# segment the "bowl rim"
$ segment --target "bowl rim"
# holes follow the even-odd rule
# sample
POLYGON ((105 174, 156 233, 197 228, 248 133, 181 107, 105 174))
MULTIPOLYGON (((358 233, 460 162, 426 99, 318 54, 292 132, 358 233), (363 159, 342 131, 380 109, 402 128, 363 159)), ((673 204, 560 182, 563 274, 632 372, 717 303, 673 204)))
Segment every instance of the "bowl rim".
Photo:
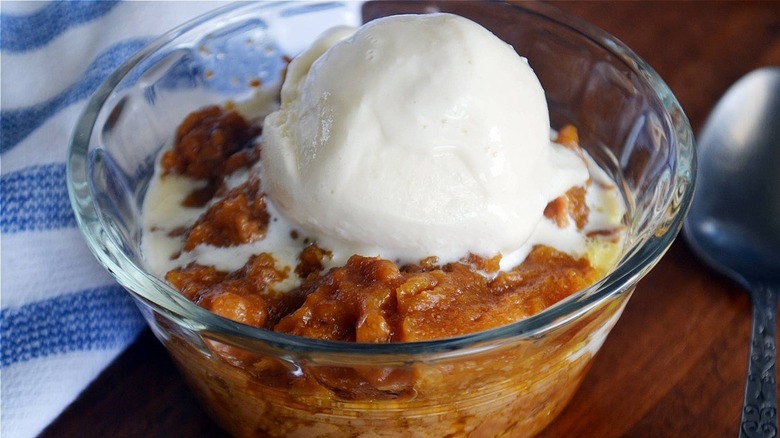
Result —
POLYGON ((224 318, 196 305, 164 282, 148 273, 125 255, 96 207, 88 178, 88 154, 94 127, 102 108, 121 81, 138 65, 163 46, 210 20, 235 14, 248 9, 272 8, 289 2, 257 4, 238 3, 224 6, 192 20, 162 35, 150 43, 109 75, 93 94, 79 118, 69 146, 66 168, 68 193, 77 222, 90 250, 100 262, 131 295, 164 316, 203 336, 238 346, 272 347, 293 354, 339 354, 354 358, 358 356, 380 356, 463 355, 477 349, 493 348, 521 338, 533 338, 579 317, 612 297, 626 292, 660 260, 678 234, 692 199, 696 172, 696 155, 691 127, 679 103, 667 85, 653 69, 621 41, 595 26, 568 14, 551 5, 535 2, 524 4, 490 1, 489 3, 522 11, 578 33, 614 56, 647 82, 665 109, 664 125, 673 133, 668 139, 678 159, 678 168, 674 175, 662 210, 654 215, 656 232, 624 254, 615 269, 595 284, 528 318, 488 330, 445 339, 399 343, 365 343, 311 339, 246 325, 224 318), (671 220, 659 224, 658 221, 672 209, 671 220))

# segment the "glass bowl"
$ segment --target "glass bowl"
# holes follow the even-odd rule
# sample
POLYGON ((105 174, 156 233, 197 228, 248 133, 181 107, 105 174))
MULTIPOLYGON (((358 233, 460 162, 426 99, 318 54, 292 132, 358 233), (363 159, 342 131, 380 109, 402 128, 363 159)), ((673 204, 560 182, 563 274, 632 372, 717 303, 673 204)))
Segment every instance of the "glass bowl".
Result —
POLYGON ((639 280, 657 263, 677 234, 692 195, 695 166, 693 139, 686 117, 668 87, 649 66, 615 38, 548 5, 458 2, 294 3, 241 3, 208 14, 161 37, 115 71, 93 96, 77 125, 68 157, 68 189, 80 228, 95 256, 131 294, 156 336, 167 348, 187 381, 216 421, 233 435, 302 437, 383 436, 533 436, 553 420, 571 398, 639 280), (284 68, 287 56, 294 56, 325 29, 338 24, 356 25, 385 14, 449 11, 481 23, 530 60, 545 89, 554 129, 570 123, 578 128, 582 146, 617 181, 628 208, 626 243, 618 266, 595 285, 530 318, 491 330, 438 341, 382 344, 344 343, 307 339, 242 325, 201 309, 145 270, 140 248, 142 203, 153 170, 155 155, 170 140, 185 115, 203 106, 251 98, 259 83, 271 83, 284 68), (403 385, 403 391, 383 389, 378 381, 403 385))

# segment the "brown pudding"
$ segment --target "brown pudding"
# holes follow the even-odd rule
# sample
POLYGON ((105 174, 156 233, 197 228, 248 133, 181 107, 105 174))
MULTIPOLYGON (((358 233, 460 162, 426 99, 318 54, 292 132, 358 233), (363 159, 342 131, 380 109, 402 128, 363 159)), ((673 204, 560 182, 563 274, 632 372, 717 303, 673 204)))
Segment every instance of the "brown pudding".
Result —
MULTIPOLYGON (((466 361, 433 355, 429 362, 357 364, 299 358, 289 363, 275 353, 244 349, 206 336, 205 351, 173 336, 168 346, 198 394, 225 428, 238 436, 319 437, 366 436, 526 436, 539 430, 566 404, 590 361, 587 351, 595 331, 611 326, 627 294, 591 310, 587 316, 552 330, 540 344, 529 340, 508 348, 493 348, 466 361)), ((328 249, 307 241, 295 267, 281 267, 273 255, 264 252, 251 256, 242 268, 229 271, 193 262, 166 272, 166 280, 194 303, 228 319, 260 328, 313 339, 365 343, 391 343, 425 341, 450 338, 500 327, 536 314, 596 282, 606 273, 584 258, 576 258, 548 246, 536 245, 522 263, 508 270, 499 270, 500 254, 488 258, 466 253, 459 262, 440 264, 434 256, 406 266, 381 258, 352 255, 343 266, 324 268, 331 255, 328 249), (300 279, 291 290, 280 290, 279 284, 292 277, 300 279)), ((180 127, 173 148, 161 156, 162 178, 177 175, 202 181, 184 200, 182 207, 204 206, 204 213, 190 226, 171 232, 182 237, 182 251, 189 252, 203 245, 229 248, 265 239, 271 217, 259 177, 252 173, 243 183, 229 187, 225 180, 234 172, 251 167, 263 149, 251 141, 261 132, 230 108, 209 107, 191 114, 180 127)), ((562 229, 572 224, 580 231, 586 225, 589 213, 585 187, 575 187, 548 204, 543 215, 562 229)), ((576 129, 567 126, 559 132, 557 142, 579 152, 576 129)), ((619 237, 619 229, 599 230, 597 235, 619 237)), ((293 230, 291 239, 304 239, 293 230)))

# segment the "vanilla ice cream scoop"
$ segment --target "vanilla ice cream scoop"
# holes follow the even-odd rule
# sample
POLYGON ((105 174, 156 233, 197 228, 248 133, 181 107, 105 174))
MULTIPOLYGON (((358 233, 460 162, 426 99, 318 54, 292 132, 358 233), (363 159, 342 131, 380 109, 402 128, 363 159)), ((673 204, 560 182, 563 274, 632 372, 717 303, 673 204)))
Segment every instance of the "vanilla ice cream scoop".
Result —
POLYGON ((450 262, 472 253, 487 256, 515 251, 527 241, 543 217, 545 204, 588 179, 588 168, 574 152, 551 143, 549 115, 543 89, 530 66, 513 48, 479 25, 467 19, 448 14, 394 16, 375 20, 358 29, 334 28, 290 63, 281 96, 281 108, 265 118, 261 164, 265 191, 279 213, 334 253, 374 255, 413 263, 431 255, 450 262))

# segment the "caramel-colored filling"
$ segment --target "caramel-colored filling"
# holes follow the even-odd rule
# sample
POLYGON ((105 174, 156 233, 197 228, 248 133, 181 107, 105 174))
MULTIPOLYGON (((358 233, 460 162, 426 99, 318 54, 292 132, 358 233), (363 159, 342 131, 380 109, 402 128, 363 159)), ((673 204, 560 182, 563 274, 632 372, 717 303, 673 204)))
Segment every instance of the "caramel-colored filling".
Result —
MULTIPOLYGON (((312 243, 299 253, 299 262, 293 273, 277 268, 272 254, 263 253, 252 257, 243 268, 233 272, 221 272, 212 267, 192 264, 167 272, 167 281, 198 305, 225 317, 245 324, 316 339, 364 342, 405 342, 445 338, 490 329, 529 317, 595 282, 602 274, 584 258, 577 259, 547 246, 536 246, 524 262, 508 271, 498 272, 499 255, 490 259, 466 254, 462 261, 439 266, 434 256, 411 265, 399 266, 390 260, 354 255, 344 266, 324 270, 323 260, 329 256, 328 251, 312 243), (290 275, 298 275, 303 282, 291 291, 278 292, 273 286, 290 275)), ((212 106, 189 115, 178 129, 175 146, 162 156, 164 174, 176 174, 207 181, 206 187, 190 194, 185 203, 204 205, 211 201, 211 205, 191 228, 182 231, 185 235, 184 251, 190 251, 202 244, 224 247, 240 245, 263 239, 268 228, 269 216, 257 176, 230 190, 224 189, 224 178, 237 169, 249 166, 259 158, 260 149, 249 142, 260 132, 233 111, 212 106)), ((561 228, 572 222, 581 230, 586 224, 589 212, 584 187, 575 187, 549 204, 543 213, 561 228)), ((579 152, 576 128, 566 127, 559 132, 558 142, 579 152)))

